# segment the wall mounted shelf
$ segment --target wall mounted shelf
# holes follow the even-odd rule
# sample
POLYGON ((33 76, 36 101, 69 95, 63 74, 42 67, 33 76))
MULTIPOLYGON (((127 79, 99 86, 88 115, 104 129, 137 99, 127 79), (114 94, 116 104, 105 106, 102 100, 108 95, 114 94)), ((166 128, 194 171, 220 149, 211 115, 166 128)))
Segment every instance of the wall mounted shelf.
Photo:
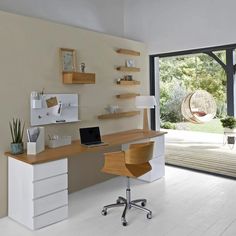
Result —
POLYGON ((116 119, 126 117, 130 117, 135 116, 140 114, 140 111, 130 111, 126 112, 119 112, 108 114, 99 115, 98 118, 99 119, 116 119))
POLYGON ((120 54, 122 54, 134 56, 140 56, 140 52, 127 49, 118 49, 116 52, 120 54))
POLYGON ((140 81, 134 80, 129 81, 127 80, 120 80, 119 83, 116 83, 119 85, 129 86, 132 85, 130 86, 135 85, 140 85, 140 81))
POLYGON ((140 72, 140 68, 134 67, 133 67, 120 66, 116 68, 118 71, 127 72, 140 72))
POLYGON ((90 73, 74 72, 63 72, 63 83, 66 84, 95 84, 95 73, 90 73))
POLYGON ((140 95, 141 94, 135 93, 122 93, 124 94, 119 94, 115 96, 119 99, 128 99, 133 98, 140 95))

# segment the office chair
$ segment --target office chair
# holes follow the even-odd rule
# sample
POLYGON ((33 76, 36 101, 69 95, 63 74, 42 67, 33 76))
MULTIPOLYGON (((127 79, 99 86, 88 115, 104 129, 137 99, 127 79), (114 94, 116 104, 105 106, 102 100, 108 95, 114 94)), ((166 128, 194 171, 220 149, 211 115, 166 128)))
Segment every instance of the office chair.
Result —
POLYGON ((147 200, 143 199, 131 200, 130 177, 134 177, 136 178, 148 172, 152 169, 150 163, 149 165, 149 160, 152 159, 154 142, 147 142, 145 143, 131 144, 128 150, 124 151, 105 153, 105 162, 103 167, 101 171, 107 173, 122 176, 127 176, 127 181, 126 198, 119 196, 115 204, 112 204, 104 206, 102 211, 102 215, 107 215, 107 211, 109 208, 118 207, 124 206, 124 210, 121 219, 123 226, 127 225, 126 217, 126 213, 128 209, 135 208, 143 211, 147 213, 147 218, 150 219, 152 218, 152 212, 145 208, 147 200))

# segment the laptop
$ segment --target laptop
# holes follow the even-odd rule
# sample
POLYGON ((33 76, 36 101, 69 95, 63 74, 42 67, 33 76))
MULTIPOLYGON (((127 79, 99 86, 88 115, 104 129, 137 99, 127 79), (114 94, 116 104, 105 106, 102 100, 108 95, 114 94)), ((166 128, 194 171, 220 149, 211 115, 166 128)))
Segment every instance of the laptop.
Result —
POLYGON ((81 128, 79 129, 80 133, 80 141, 82 145, 86 145, 87 147, 91 147, 103 145, 107 145, 107 143, 102 142, 101 139, 100 131, 99 127, 90 127, 86 128, 81 128))

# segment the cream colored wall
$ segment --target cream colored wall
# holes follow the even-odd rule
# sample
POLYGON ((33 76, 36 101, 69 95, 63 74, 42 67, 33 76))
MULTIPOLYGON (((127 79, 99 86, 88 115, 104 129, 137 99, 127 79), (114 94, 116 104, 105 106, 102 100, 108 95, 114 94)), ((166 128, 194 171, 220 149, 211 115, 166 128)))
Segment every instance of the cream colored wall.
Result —
POLYGON ((97 115, 104 113, 104 107, 108 104, 118 104, 124 110, 134 109, 134 100, 118 101, 115 97, 116 94, 127 91, 139 92, 142 94, 148 94, 148 57, 146 51, 146 46, 141 43, 133 41, 97 33, 84 30, 77 28, 32 18, 6 13, 0 11, 0 33, 1 37, 0 44, 0 107, 1 111, 0 126, 1 139, 0 140, 0 216, 4 216, 7 212, 7 159, 3 153, 9 149, 9 145, 11 141, 8 123, 13 117, 17 117, 21 118, 26 122, 26 126, 30 126, 29 100, 30 92, 34 90, 42 90, 44 87, 46 93, 79 93, 79 102, 80 106, 81 122, 72 124, 48 125, 46 128, 46 134, 56 134, 72 135, 74 139, 78 137, 78 128, 93 125, 100 125, 102 134, 107 133, 141 127, 141 116, 112 120, 101 121, 96 118, 97 115), (77 49, 78 53, 78 63, 85 62, 87 71, 96 73, 96 85, 62 85, 59 64, 58 48, 65 47, 77 49), (134 75, 134 78, 141 81, 142 86, 126 87, 119 87, 113 82, 123 74, 115 70, 115 66, 122 65, 127 57, 115 53, 115 49, 120 47, 141 51, 141 57, 135 58, 136 65, 141 68, 141 72, 134 75))

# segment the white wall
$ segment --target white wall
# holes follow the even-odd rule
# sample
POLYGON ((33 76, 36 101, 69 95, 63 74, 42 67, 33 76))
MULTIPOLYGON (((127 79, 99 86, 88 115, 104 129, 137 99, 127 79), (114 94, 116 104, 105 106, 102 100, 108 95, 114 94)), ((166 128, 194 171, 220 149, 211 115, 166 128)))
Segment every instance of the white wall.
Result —
POLYGON ((170 0, 126 0, 125 9, 125 37, 138 40, 145 42, 148 46, 150 54, 157 53, 199 48, 227 44, 236 43, 235 16, 236 4, 236 0, 180 0, 176 1, 170 0))
POLYGON ((68 26, 34 18, 21 16, 0 11, 0 33, 1 37, 0 44, 0 105, 1 109, 0 130, 1 135, 0 142, 0 216, 6 215, 7 209, 7 159, 3 153, 9 149, 11 141, 9 126, 9 121, 14 117, 18 117, 22 119, 26 122, 26 127, 30 126, 30 106, 29 101, 31 91, 40 91, 45 87, 45 93, 79 93, 79 107, 80 117, 82 121, 77 123, 50 125, 45 126, 47 140, 47 134, 70 135, 75 139, 78 138, 78 128, 88 126, 100 126, 102 134, 142 127, 142 120, 140 115, 134 117, 111 120, 98 120, 97 116, 106 112, 104 109, 108 104, 118 104, 123 111, 136 110, 134 102, 134 99, 127 100, 117 99, 115 95, 126 92, 135 92, 143 94, 147 94, 149 81, 148 76, 148 58, 145 44, 129 40, 80 29, 75 27, 68 26), (87 72, 92 72, 96 73, 96 84, 88 85, 63 85, 60 70, 59 48, 75 48, 78 53, 78 64, 85 62, 87 72), (134 58, 137 66, 142 70, 138 73, 134 74, 134 79, 141 81, 141 86, 132 86, 126 87, 120 86, 115 83, 116 79, 121 78, 124 74, 116 70, 116 66, 125 65, 125 60, 130 57, 116 53, 116 48, 127 48, 142 52, 140 57, 134 58))
POLYGON ((124 32, 124 21, 123 23, 124 0, 49 0, 0 0, 0 8, 1 10, 19 14, 29 16, 36 17, 66 24, 88 29, 109 34, 119 36, 123 36, 124 32))

